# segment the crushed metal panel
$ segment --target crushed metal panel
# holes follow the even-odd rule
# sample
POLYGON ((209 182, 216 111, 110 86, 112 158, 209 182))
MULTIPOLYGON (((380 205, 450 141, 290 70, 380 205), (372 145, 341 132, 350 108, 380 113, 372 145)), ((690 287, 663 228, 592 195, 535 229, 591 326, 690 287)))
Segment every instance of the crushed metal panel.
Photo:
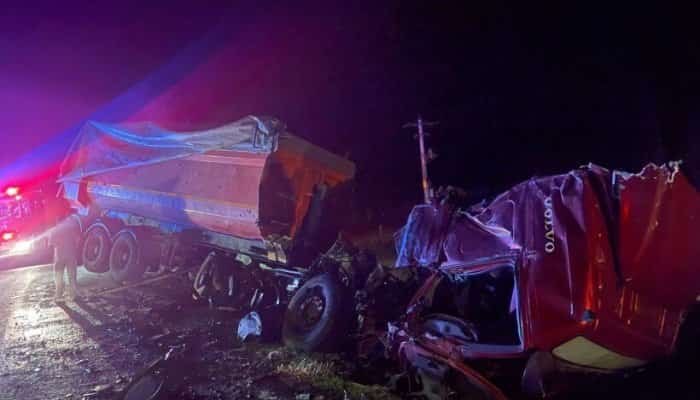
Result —
POLYGON ((519 252, 523 261, 517 272, 524 340, 527 348, 551 349, 576 336, 582 336, 624 356, 648 360, 671 352, 683 309, 693 303, 700 292, 698 268, 700 227, 697 223, 700 204, 697 192, 672 163, 668 168, 651 166, 636 175, 613 172, 591 164, 564 174, 530 179, 503 193, 485 207, 470 215, 458 213, 444 205, 422 205, 415 208, 397 239, 398 267, 414 264, 427 265, 446 260, 449 265, 473 265, 486 255, 497 255, 509 250, 519 252))
POLYGON ((452 222, 454 209, 446 204, 440 207, 432 205, 420 205, 413 208, 408 218, 408 222, 397 234, 395 238, 397 255, 396 267, 406 267, 414 265, 425 266, 437 263, 443 258, 443 247, 445 239, 452 222))
POLYGON ((619 251, 622 269, 626 283, 636 291, 651 297, 666 305, 686 305, 692 303, 700 294, 700 193, 693 187, 679 168, 678 163, 665 166, 648 165, 638 174, 620 174, 618 184, 620 208, 619 223, 619 251))
POLYGON ((457 217, 453 226, 447 234, 444 244, 444 248, 447 264, 457 264, 464 261, 483 259, 508 254, 514 250, 520 249, 520 246, 514 242, 511 232, 504 227, 493 224, 486 224, 479 222, 479 220, 467 214, 460 213, 457 217))

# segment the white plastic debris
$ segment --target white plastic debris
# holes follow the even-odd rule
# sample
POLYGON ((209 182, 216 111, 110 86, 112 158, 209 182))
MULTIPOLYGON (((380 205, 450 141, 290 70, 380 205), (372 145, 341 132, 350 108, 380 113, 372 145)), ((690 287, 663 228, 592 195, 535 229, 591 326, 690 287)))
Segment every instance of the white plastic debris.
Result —
POLYGON ((262 322, 260 316, 257 312, 253 311, 244 316, 240 321, 238 327, 238 337, 241 341, 245 341, 248 337, 252 336, 259 337, 262 333, 262 322))

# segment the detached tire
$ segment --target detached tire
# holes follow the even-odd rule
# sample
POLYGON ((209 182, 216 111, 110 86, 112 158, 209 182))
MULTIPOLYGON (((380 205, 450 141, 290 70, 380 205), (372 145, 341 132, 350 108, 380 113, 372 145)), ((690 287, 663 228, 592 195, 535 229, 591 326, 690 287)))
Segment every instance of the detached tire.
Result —
POLYGON ((308 352, 328 352, 337 350, 347 332, 351 319, 347 312, 346 294, 347 290, 334 275, 327 273, 312 278, 299 289, 292 298, 285 313, 282 332, 283 340, 287 347, 308 352))
POLYGON ((109 261, 112 244, 108 230, 105 225, 101 224, 95 224, 90 227, 85 235, 82 245, 81 254, 84 267, 90 272, 99 273, 103 273, 109 271, 109 261))
POLYGON ((129 230, 123 230, 117 234, 112 246, 109 259, 109 270, 113 279, 118 282, 134 282, 139 280, 143 275, 146 269, 146 265, 142 260, 139 247, 134 233, 129 230))

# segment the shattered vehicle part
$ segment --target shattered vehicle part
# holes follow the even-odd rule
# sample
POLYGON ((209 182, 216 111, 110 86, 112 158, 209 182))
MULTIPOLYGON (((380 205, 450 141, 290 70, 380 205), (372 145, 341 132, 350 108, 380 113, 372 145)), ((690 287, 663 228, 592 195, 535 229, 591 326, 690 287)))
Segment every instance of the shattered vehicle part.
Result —
POLYGON ((263 328, 262 325, 262 320, 260 316, 257 312, 253 311, 245 315, 239 322, 237 331, 237 335, 240 341, 244 342, 250 337, 261 337, 263 328))
POLYGON ((438 197, 433 204, 415 206, 406 225, 396 236, 398 269, 425 271, 403 315, 387 326, 385 341, 387 350, 406 370, 437 379, 456 373, 477 398, 503 398, 503 393, 481 371, 486 360, 498 367, 514 366, 525 392, 544 397, 567 390, 561 383, 584 382, 583 376, 618 375, 638 371, 650 362, 672 355, 687 318, 700 293, 700 246, 700 195, 678 168, 677 162, 662 166, 649 165, 637 174, 622 173, 591 165, 560 175, 531 179, 498 196, 490 203, 464 210, 438 197))
POLYGON ((286 311, 286 305, 280 305, 262 308, 257 311, 252 311, 245 315, 239 322, 237 330, 237 338, 242 342, 253 338, 262 340, 268 342, 275 342, 279 341, 282 330, 282 326, 284 315, 286 311))
POLYGON ((125 389, 121 400, 139 400, 143 399, 150 400, 154 400, 158 398, 164 387, 166 379, 163 368, 163 363, 166 357, 164 356, 154 361, 142 371, 134 377, 134 380, 125 389))
POLYGON ((154 400, 164 398, 168 391, 180 385, 183 372, 191 358, 193 349, 183 344, 169 349, 166 354, 152 362, 138 374, 127 388, 125 388, 122 399, 125 400, 154 400))
POLYGON ((417 345, 410 343, 405 343, 400 350, 400 360, 412 369, 418 387, 411 394, 423 396, 430 399, 439 400, 453 398, 462 398, 492 400, 506 400, 506 396, 493 384, 479 373, 463 364, 449 358, 439 356, 417 345))
POLYGON ((130 387, 123 398, 123 400, 155 400, 161 393, 165 381, 164 377, 156 374, 147 374, 137 381, 134 385, 130 387))

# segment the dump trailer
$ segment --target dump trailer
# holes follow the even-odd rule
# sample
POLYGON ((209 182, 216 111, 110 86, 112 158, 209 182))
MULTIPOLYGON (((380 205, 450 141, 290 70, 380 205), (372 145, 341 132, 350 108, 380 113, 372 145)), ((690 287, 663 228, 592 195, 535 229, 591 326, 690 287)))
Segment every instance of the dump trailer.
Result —
POLYGON ((116 125, 90 121, 82 128, 64 160, 59 180, 63 196, 81 219, 83 232, 81 253, 83 266, 93 272, 108 272, 119 282, 137 282, 147 270, 202 265, 197 279, 211 278, 216 288, 243 303, 260 301, 263 292, 274 292, 273 302, 279 302, 302 282, 311 261, 331 246, 341 228, 344 202, 355 171, 353 163, 289 133, 278 119, 251 116, 213 129, 192 132, 171 132, 152 124, 116 125))

